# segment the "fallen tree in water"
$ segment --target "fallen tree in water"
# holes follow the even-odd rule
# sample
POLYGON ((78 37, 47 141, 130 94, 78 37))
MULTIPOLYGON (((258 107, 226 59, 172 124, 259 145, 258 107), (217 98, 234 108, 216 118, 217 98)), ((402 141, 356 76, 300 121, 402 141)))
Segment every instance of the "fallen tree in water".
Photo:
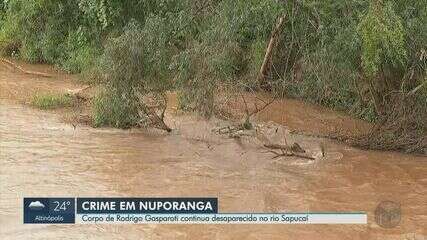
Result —
POLYGON ((293 156, 311 160, 315 160, 315 158, 306 154, 306 152, 298 143, 294 143, 292 146, 286 145, 288 144, 283 145, 275 144, 264 144, 264 147, 271 149, 280 150, 280 152, 277 152, 273 150, 269 150, 266 152, 272 153, 275 155, 273 159, 281 157, 291 157, 293 156))

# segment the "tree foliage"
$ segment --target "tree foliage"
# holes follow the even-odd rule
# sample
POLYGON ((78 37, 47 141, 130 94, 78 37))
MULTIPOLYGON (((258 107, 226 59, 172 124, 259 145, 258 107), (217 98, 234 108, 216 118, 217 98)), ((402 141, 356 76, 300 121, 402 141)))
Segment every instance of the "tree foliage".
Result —
POLYGON ((384 3, 380 0, 372 1, 367 14, 362 20, 359 26, 359 30, 362 40, 362 65, 367 75, 373 77, 387 65, 397 68, 402 68, 406 63, 405 35, 401 20, 394 11, 391 2, 384 3))
MULTIPOLYGON (((163 92, 169 89, 179 90, 182 108, 200 111, 209 116, 215 112, 215 101, 229 85, 235 91, 259 88, 257 77, 271 33, 279 16, 286 16, 275 47, 268 78, 269 88, 274 94, 302 98, 331 107, 349 112, 364 119, 375 120, 388 108, 378 106, 391 104, 390 93, 398 91, 408 92, 425 82, 427 67, 427 2, 423 0, 410 1, 398 0, 352 0, 348 1, 316 0, 132 0, 125 1, 108 0, 9 0, 0 2, 0 49, 3 54, 12 55, 29 61, 53 63, 70 72, 84 72, 89 69, 99 73, 105 84, 119 100, 124 96, 120 89, 141 89, 145 92, 163 92)), ((126 102, 133 98, 130 94, 126 101, 104 102, 118 107, 117 111, 131 105, 126 102)), ((417 93, 419 102, 425 102, 427 91, 423 87, 417 93)), ((138 118, 130 117, 133 124, 138 118)), ((128 111, 138 111, 131 107, 128 111)))

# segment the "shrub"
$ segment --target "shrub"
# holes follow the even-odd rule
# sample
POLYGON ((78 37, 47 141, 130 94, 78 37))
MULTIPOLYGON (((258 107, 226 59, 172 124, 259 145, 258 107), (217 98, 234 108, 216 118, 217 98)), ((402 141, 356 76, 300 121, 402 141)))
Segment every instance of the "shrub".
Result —
POLYGON ((214 102, 215 92, 217 89, 217 83, 218 79, 214 76, 206 60, 207 59, 206 55, 209 54, 208 49, 204 49, 202 45, 200 45, 181 53, 181 54, 176 57, 173 67, 178 74, 177 77, 177 86, 179 89, 179 107, 184 110, 191 111, 196 111, 209 118, 214 112, 214 102))
POLYGON ((168 61, 170 57, 169 42, 165 37, 168 30, 160 18, 154 15, 143 28, 137 22, 131 22, 119 37, 110 39, 101 58, 101 62, 99 66, 103 83, 107 89, 105 93, 100 95, 95 102, 94 114, 95 124, 98 126, 106 124, 118 127, 129 127, 142 124, 144 125, 148 124, 168 130, 171 130, 163 123, 164 112, 167 104, 165 96, 165 92, 170 89, 172 85, 169 75, 168 61))
POLYGON ((262 42, 267 42, 274 24, 277 18, 283 11, 281 4, 274 1, 236 1, 224 0, 218 6, 218 13, 212 17, 211 26, 202 35, 200 42, 211 50, 211 54, 207 55, 208 61, 212 67, 212 71, 219 77, 223 79, 231 79, 245 75, 248 71, 247 65, 253 60, 258 61, 260 59, 251 59, 252 54, 259 54, 262 42))
POLYGON ((65 94, 61 94, 47 93, 45 94, 38 94, 34 96, 33 97, 31 101, 31 105, 37 108, 43 109, 45 110, 50 109, 54 109, 66 107, 71 107, 73 104, 73 97, 70 97, 72 96, 65 94))
POLYGON ((362 57, 362 66, 367 79, 370 84, 370 91, 379 121, 375 128, 367 134, 356 139, 356 145, 372 149, 391 150, 399 150, 410 152, 427 153, 427 126, 425 120, 427 116, 427 95, 424 88, 426 69, 426 59, 423 55, 425 45, 420 42, 419 36, 424 35, 413 33, 414 29, 425 29, 425 24, 419 24, 418 20, 427 20, 427 8, 425 4, 415 11, 411 7, 403 6, 401 1, 372 1, 369 9, 359 25, 359 30, 363 45, 361 53, 362 57), (405 31, 409 31, 414 35, 408 37, 405 31), (399 14, 395 11, 397 7, 402 10, 399 14), (412 13, 408 14, 407 9, 411 9, 412 13))
POLYGON ((72 1, 46 1, 32 0, 28 1, 18 0, 12 0, 4 3, 5 7, 4 19, 0 28, 0 48, 3 54, 10 55, 13 53, 25 60, 31 62, 45 62, 57 65, 68 71, 77 72, 87 69, 86 65, 88 65, 97 54, 96 44, 100 48, 100 39, 103 33, 103 29, 95 22, 89 22, 87 17, 81 13, 78 2, 72 1))
POLYGON ((92 104, 93 118, 93 125, 96 127, 106 126, 110 126, 118 128, 127 128, 131 126, 136 126, 138 122, 138 110, 136 104, 124 95, 120 95, 118 92, 113 89, 104 89, 97 94, 93 100, 92 104))
POLYGON ((96 45, 92 42, 91 42, 89 34, 82 27, 77 30, 69 33, 66 40, 62 45, 65 50, 66 54, 62 53, 58 59, 53 59, 61 68, 69 72, 74 73, 84 72, 89 70, 94 66, 96 61, 99 56, 101 51, 101 47, 96 45))
POLYGON ((255 72, 253 67, 260 65, 262 44, 266 42, 276 19, 282 9, 281 4, 275 1, 238 1, 224 0, 215 5, 215 14, 210 15, 205 21, 209 22, 204 30, 193 39, 189 48, 178 57, 174 65, 178 73, 181 106, 201 112, 204 116, 209 117, 215 112, 215 98, 221 84, 229 85, 234 89, 241 90, 253 85, 255 72))
POLYGON ((362 20, 358 29, 361 35, 363 45, 362 46, 362 65, 366 74, 370 77, 373 77, 381 71, 385 71, 387 69, 382 69, 385 65, 388 67, 404 67, 406 60, 405 38, 403 26, 400 19, 396 14, 393 9, 391 2, 387 2, 384 7, 382 1, 376 0, 371 3, 367 15, 362 20))

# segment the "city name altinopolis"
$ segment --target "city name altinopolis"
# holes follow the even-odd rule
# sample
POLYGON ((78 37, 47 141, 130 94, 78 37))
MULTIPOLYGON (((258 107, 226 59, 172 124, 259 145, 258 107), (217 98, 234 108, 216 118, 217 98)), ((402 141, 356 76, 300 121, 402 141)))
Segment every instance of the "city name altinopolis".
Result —
POLYGON ((119 202, 111 201, 86 201, 82 203, 82 209, 86 211, 114 211, 118 210, 123 211, 130 211, 134 210, 145 211, 214 211, 211 202, 207 201, 140 201, 137 203, 133 201, 123 201, 119 202))

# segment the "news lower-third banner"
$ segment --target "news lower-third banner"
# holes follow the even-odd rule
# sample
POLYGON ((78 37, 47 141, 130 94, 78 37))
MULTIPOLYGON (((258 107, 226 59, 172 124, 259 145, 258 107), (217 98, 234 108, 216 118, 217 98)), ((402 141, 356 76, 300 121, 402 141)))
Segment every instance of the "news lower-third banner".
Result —
POLYGON ((299 212, 277 213, 219 213, 218 198, 24 198, 23 205, 24 223, 27 224, 367 224, 367 215, 363 212, 299 212))

